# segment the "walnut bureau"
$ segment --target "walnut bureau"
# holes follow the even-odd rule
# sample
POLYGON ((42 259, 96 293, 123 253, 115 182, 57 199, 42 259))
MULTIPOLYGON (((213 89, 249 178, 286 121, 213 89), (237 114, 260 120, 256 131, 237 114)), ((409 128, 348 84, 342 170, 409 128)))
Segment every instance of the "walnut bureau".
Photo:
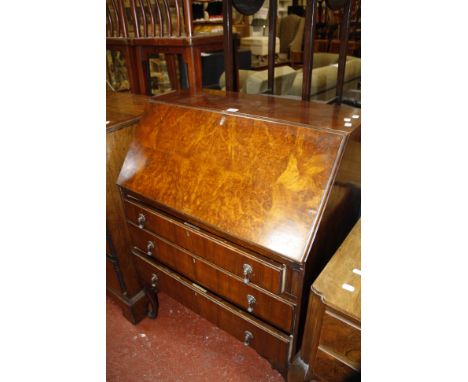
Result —
POLYGON ((360 372, 361 346, 361 256, 361 225, 360 220, 313 284, 311 291, 307 319, 301 351, 296 356, 293 365, 289 370, 288 381, 292 382, 310 380, 316 380, 332 382, 345 382, 360 372))
POLYGON ((127 93, 107 92, 106 97, 106 236, 106 285, 107 293, 117 300, 122 308, 125 316, 131 321, 135 323, 145 317, 147 300, 145 295, 141 291, 141 285, 138 279, 133 263, 127 254, 130 242, 120 195, 116 182, 128 148, 133 138, 135 127, 143 113, 148 97, 127 93))
POLYGON ((134 262, 145 292, 150 302, 150 316, 157 316, 157 291, 162 290, 253 348, 285 376, 292 355, 296 352, 302 324, 305 319, 307 290, 358 218, 356 207, 360 198, 359 187, 359 168, 360 115, 357 109, 254 95, 210 91, 194 95, 179 91, 151 99, 140 121, 118 178, 131 240, 129 251, 134 262))

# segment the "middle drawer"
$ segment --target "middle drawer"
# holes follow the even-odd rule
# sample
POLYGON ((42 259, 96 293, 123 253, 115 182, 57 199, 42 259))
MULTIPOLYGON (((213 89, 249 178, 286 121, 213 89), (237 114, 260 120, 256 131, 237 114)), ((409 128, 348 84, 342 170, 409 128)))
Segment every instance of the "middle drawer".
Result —
POLYGON ((291 333, 294 305, 285 300, 281 300, 273 294, 264 290, 252 284, 245 284, 242 278, 228 273, 218 267, 156 235, 137 227, 130 221, 128 225, 132 241, 132 245, 139 251, 157 260, 229 301, 282 330, 291 333))

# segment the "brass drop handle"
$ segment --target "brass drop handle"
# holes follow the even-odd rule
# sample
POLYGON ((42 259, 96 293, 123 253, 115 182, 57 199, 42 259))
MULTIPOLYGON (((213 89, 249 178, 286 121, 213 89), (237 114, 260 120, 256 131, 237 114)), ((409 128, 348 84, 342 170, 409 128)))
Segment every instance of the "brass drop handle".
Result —
POLYGON ((138 221, 138 227, 141 229, 145 228, 144 227, 145 221, 146 223, 146 218, 144 214, 140 213, 139 213, 137 221, 138 221))
POLYGON ((153 242, 152 241, 148 241, 147 246, 147 254, 148 256, 152 256, 152 251, 154 248, 155 247, 153 242))
POLYGON ((251 266, 248 264, 243 264, 243 269, 244 283, 248 284, 250 281, 250 275, 252 274, 253 270, 252 266, 251 266))
POLYGON ((256 301, 255 297, 249 294, 248 293, 247 298, 248 306, 247 311, 251 313, 254 309, 253 306, 256 302, 256 301))
POLYGON ((159 279, 157 275, 153 273, 151 279, 151 285, 154 289, 155 288, 158 286, 159 279))
POLYGON ((252 339, 254 338, 252 333, 249 331, 245 331, 244 334, 244 344, 245 346, 249 346, 252 339))

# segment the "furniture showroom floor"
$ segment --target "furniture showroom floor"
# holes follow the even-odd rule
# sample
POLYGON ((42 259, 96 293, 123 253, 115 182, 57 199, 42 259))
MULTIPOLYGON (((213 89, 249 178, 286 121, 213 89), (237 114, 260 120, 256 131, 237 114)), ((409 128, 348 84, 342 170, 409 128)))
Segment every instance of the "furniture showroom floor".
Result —
POLYGON ((179 381, 204 382, 216 381, 257 382, 268 381, 275 382, 284 381, 281 375, 253 350, 204 319, 183 306, 165 294, 159 293, 160 308, 158 316, 154 321, 146 318, 135 327, 123 317, 121 310, 115 301, 108 297, 106 306, 107 326, 107 382, 179 381))

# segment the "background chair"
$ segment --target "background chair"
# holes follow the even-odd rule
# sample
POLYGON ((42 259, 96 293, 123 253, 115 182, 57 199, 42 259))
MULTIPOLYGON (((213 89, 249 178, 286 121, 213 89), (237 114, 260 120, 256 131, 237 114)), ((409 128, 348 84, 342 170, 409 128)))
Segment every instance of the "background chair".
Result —
POLYGON ((206 52, 221 51, 223 47, 223 33, 193 34, 192 0, 129 0, 130 7, 125 8, 125 0, 107 0, 107 12, 106 16, 107 28, 107 35, 106 44, 108 49, 122 52, 128 74, 131 92, 152 95, 150 61, 153 57, 159 57, 160 66, 165 61, 171 88, 176 89, 187 87, 193 92, 201 91, 202 85, 202 76, 201 53, 206 52), (164 59, 160 58, 163 53, 164 59))
MULTIPOLYGON (((110 56, 115 58, 119 54, 123 59, 128 80, 129 84, 129 88, 132 93, 139 93, 139 84, 135 58, 135 51, 130 38, 129 27, 125 13, 124 0, 106 0, 106 31, 107 35, 106 42, 106 50, 110 52, 110 56)), ((115 67, 115 61, 109 65, 115 67)))

